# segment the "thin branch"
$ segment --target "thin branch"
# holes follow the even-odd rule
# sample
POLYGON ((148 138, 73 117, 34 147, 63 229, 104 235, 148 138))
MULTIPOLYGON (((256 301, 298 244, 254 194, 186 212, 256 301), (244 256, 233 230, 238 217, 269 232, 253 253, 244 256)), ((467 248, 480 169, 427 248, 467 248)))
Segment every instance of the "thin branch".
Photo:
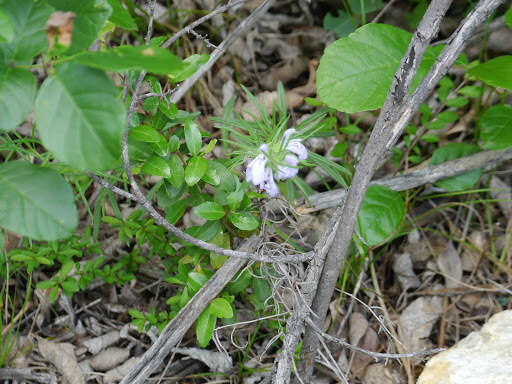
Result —
POLYGON ((346 348, 366 355, 370 356, 376 360, 385 359, 397 359, 414 357, 425 356, 435 354, 447 350, 444 348, 438 348, 430 350, 423 350, 415 352, 394 354, 392 353, 380 353, 367 350, 347 342, 343 339, 335 337, 324 332, 309 318, 307 317, 306 322, 318 335, 331 342, 341 345, 346 348))
MULTIPOLYGON (((378 179, 368 185, 382 185, 396 191, 402 191, 414 188, 430 183, 434 183, 440 180, 455 176, 477 169, 491 170, 499 164, 512 159, 512 147, 504 150, 490 151, 485 151, 472 155, 443 163, 438 165, 426 167, 418 170, 406 172, 400 175, 378 179)), ((299 211, 312 212, 338 206, 341 199, 345 198, 347 191, 343 189, 335 190, 314 194, 308 198, 311 207, 298 208, 299 211)))

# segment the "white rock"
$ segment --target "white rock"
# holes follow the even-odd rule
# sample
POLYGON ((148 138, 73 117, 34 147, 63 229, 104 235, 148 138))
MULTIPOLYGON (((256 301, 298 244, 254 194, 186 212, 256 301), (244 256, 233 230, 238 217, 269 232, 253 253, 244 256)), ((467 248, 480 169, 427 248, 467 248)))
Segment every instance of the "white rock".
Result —
POLYGON ((473 332, 449 349, 438 354, 428 361, 424 370, 418 379, 417 384, 503 384, 512 382, 512 309, 495 314, 478 332, 473 332))

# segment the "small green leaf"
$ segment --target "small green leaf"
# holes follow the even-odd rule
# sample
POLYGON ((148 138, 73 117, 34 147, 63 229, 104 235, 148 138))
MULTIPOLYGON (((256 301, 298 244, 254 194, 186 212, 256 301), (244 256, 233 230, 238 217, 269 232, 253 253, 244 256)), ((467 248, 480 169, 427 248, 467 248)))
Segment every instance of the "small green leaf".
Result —
POLYGON ((161 141, 162 135, 156 130, 150 126, 146 125, 141 125, 136 127, 135 127, 130 130, 130 137, 136 140, 144 142, 153 143, 157 143, 161 141))
POLYGON ((226 299, 222 298, 215 298, 210 304, 210 313, 211 313, 215 315, 219 318, 232 318, 234 314, 232 308, 230 304, 226 299))
POLYGON ((137 30, 137 25, 134 21, 129 12, 123 6, 120 0, 107 0, 112 8, 112 13, 110 16, 109 21, 124 29, 131 30, 137 30))
POLYGON ((355 30, 357 26, 357 21, 345 12, 338 10, 338 16, 336 17, 329 12, 328 11, 323 20, 323 29, 331 31, 339 38, 347 36, 355 30))
POLYGON ((369 246, 375 246, 388 238, 397 231, 405 214, 405 203, 399 193, 383 186, 370 186, 367 191, 360 210, 357 222, 357 230, 369 246))
POLYGON ((428 133, 426 134, 425 134, 420 138, 424 141, 430 143, 435 143, 439 141, 439 137, 437 135, 428 133))
POLYGON ((12 68, 0 65, 0 131, 13 129, 22 122, 32 109, 36 93, 36 82, 34 77, 27 69, 12 68))
POLYGON ((467 71, 467 75, 473 76, 482 81, 490 85, 506 89, 512 92, 512 55, 503 55, 476 66, 467 71))
POLYGON ((512 147, 512 106, 508 105, 497 105, 488 109, 482 116, 479 121, 479 123, 481 130, 480 137, 482 141, 482 147, 486 149, 495 150, 505 149, 511 147, 512 147))
POLYGON ((196 72, 200 65, 206 63, 209 59, 209 55, 205 54, 199 55, 195 54, 188 57, 183 61, 185 66, 182 70, 177 73, 170 74, 171 80, 175 83, 182 81, 186 79, 196 72))
POLYGON ((43 280, 45 281, 41 281, 36 284, 36 288, 45 290, 50 288, 56 285, 58 281, 54 280, 43 280))
POLYGON ((210 313, 209 307, 203 311, 199 317, 196 324, 196 335, 198 342, 202 348, 205 348, 211 340, 216 323, 217 317, 210 313))
POLYGON ((202 176, 202 180, 203 180, 209 184, 216 186, 219 185, 221 180, 219 175, 217 169, 212 167, 211 164, 208 164, 208 168, 204 175, 202 176))
POLYGON ((57 297, 59 292, 59 287, 54 285, 50 292, 49 299, 51 303, 53 303, 57 297))
POLYGON ((196 184, 203 176, 207 172, 208 165, 207 161, 202 157, 194 157, 189 160, 188 164, 185 169, 185 179, 186 183, 190 186, 196 184))
POLYGON ((71 277, 69 277, 61 283, 61 287, 64 293, 68 296, 72 296, 72 294, 79 291, 78 281, 71 277))
POLYGON ((166 220, 167 220, 173 225, 182 217, 186 210, 187 206, 183 200, 179 200, 169 205, 166 209, 166 220))
POLYGON ((505 14, 504 19, 505 17, 505 22, 509 28, 512 28, 512 8, 511 6, 505 14))
POLYGON ((463 97, 457 97, 450 99, 446 100, 446 102, 445 104, 449 107, 455 107, 457 108, 462 107, 468 104, 469 100, 467 98, 463 97))
POLYGON ((168 149, 169 153, 171 153, 177 151, 180 145, 180 141, 178 137, 174 135, 169 139, 168 144, 168 149))
POLYGON ((83 65, 105 70, 121 72, 129 70, 146 70, 147 72, 165 75, 177 73, 183 69, 186 65, 177 57, 168 50, 160 47, 134 46, 120 46, 115 48, 103 51, 86 51, 75 56, 73 60, 83 65))
POLYGON ((457 93, 466 96, 473 98, 479 98, 482 94, 483 90, 482 86, 475 86, 469 85, 463 87, 457 91, 457 93))
POLYGON ((361 129, 354 124, 352 124, 344 127, 340 127, 340 132, 341 132, 348 135, 357 134, 361 132, 361 129))
POLYGON ((194 208, 194 213, 199 216, 207 220, 218 220, 222 218, 225 214, 225 212, 221 205, 215 202, 205 202, 194 208))
POLYGON ((145 162, 142 168, 142 171, 150 175, 158 176, 168 178, 171 176, 171 169, 169 163, 159 156, 152 156, 145 162))
POLYGON ((52 151, 59 160, 67 163, 80 170, 102 170, 112 168, 119 164, 121 155, 121 140, 125 125, 125 108, 118 96, 118 90, 104 72, 71 63, 64 63, 59 66, 54 75, 46 79, 40 89, 35 104, 35 119, 44 146, 52 151))
POLYGON ((130 316, 136 319, 144 319, 144 314, 138 310, 132 309, 128 311, 128 312, 130 316))
POLYGON ((59 272, 60 278, 61 279, 65 279, 73 268, 75 264, 72 260, 71 260, 62 265, 62 266, 59 272))
POLYGON ((34 239, 51 241, 68 237, 73 233, 77 225, 78 218, 72 189, 62 176, 52 169, 34 165, 23 161, 11 161, 0 164, 0 226, 21 235, 28 236, 34 239))
POLYGON ((183 164, 180 158, 176 155, 172 155, 169 160, 170 174, 168 180, 175 188, 179 188, 183 184, 184 178, 184 171, 183 164))
MULTIPOLYGON (((447 161, 471 155, 480 151, 477 146, 465 143, 451 143, 435 150, 430 161, 430 165, 437 165, 447 161)), ((471 188, 473 186, 478 182, 482 173, 482 169, 471 171, 457 176, 442 180, 437 182, 436 185, 449 191, 459 191, 471 188)))
POLYGON ((202 145, 202 139, 200 131, 198 125, 190 120, 185 121, 185 126, 184 130, 186 143, 189 150, 194 156, 200 152, 202 145))
POLYGON ((188 287, 194 292, 196 292, 208 281, 208 277, 200 273, 194 271, 190 271, 188 275, 187 282, 188 287))
POLYGON ((245 212, 235 212, 230 214, 229 213, 229 218, 233 225, 241 230, 250 231, 254 230, 258 228, 260 224, 258 219, 253 215, 249 213, 245 212))
POLYGON ((365 14, 376 11, 382 8, 383 4, 382 0, 349 0, 351 10, 355 13, 358 14, 363 14, 363 10, 365 14))
POLYGON ((6 12, 1 9, 0 10, 0 43, 10 42, 14 39, 15 35, 14 27, 12 23, 10 18, 6 12))

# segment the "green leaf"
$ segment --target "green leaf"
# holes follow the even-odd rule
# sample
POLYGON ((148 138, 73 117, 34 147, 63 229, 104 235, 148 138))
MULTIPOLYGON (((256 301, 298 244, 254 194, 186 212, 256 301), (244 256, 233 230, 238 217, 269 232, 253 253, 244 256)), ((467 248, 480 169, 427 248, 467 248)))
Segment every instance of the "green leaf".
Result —
POLYGON ((73 22, 72 44, 66 52, 66 54, 73 54, 89 47, 99 36, 100 32, 111 13, 112 9, 108 3, 103 1, 87 0, 72 1, 66 0, 46 0, 58 10, 66 12, 69 11, 74 12, 76 16, 73 22))
POLYGON ((356 20, 346 13, 338 9, 338 17, 334 17, 329 11, 325 16, 323 20, 323 29, 331 31, 339 38, 347 36, 355 30, 357 26, 356 20))
MULTIPOLYGON (((33 57, 47 48, 47 39, 45 31, 47 21, 53 9, 43 1, 25 0, 4 0, 1 4, 2 10, 9 18, 12 24, 14 35, 12 42, 0 44, 0 64, 4 62, 13 61, 17 64, 31 64, 33 57)), ((4 23, 0 20, 0 25, 4 23)))
POLYGON ((383 186, 370 186, 366 193, 358 216, 357 225, 358 232, 369 246, 375 246, 388 238, 397 231, 405 214, 405 203, 399 193, 383 186))
POLYGON ((202 348, 205 348, 211 340, 216 323, 217 317, 210 313, 209 307, 203 311, 199 317, 196 324, 196 335, 198 342, 202 348))
POLYGON ((168 50, 160 47, 136 46, 120 46, 112 49, 101 51, 86 51, 75 56, 74 60, 84 65, 105 70, 121 72, 129 70, 146 70, 147 72, 165 75, 170 75, 180 72, 186 65, 182 61, 168 50))
POLYGON ((137 30, 137 25, 134 21, 130 14, 123 6, 120 0, 107 0, 112 8, 112 13, 110 16, 109 21, 120 27, 124 29, 131 30, 137 30))
POLYGON ((34 239, 51 241, 68 237, 74 232, 78 221, 73 192, 62 176, 52 169, 33 165, 23 161, 11 161, 0 165, 0 226, 6 229, 34 239))
POLYGON ((258 219, 253 215, 249 213, 245 212, 235 212, 230 214, 229 213, 229 218, 233 225, 241 230, 250 231, 254 230, 258 228, 260 224, 258 219))
POLYGON ((190 289, 194 292, 196 292, 208 281, 208 277, 202 274, 195 271, 191 271, 188 275, 187 280, 187 284, 190 289))
POLYGON ((182 70, 177 73, 171 74, 170 75, 171 80, 175 83, 182 81, 188 78, 197 71, 200 65, 206 63, 209 59, 209 55, 205 54, 200 55, 195 54, 188 57, 183 61, 186 65, 182 70))
POLYGON ((218 220, 222 218, 225 214, 225 212, 221 205, 215 202, 205 202, 194 208, 194 213, 200 217, 209 220, 218 220))
POLYGON ((186 233, 198 239, 205 241, 209 241, 217 234, 221 227, 220 221, 207 221, 204 225, 200 226, 196 226, 190 227, 185 230, 186 233))
POLYGON ((185 169, 185 179, 186 183, 190 186, 196 184, 206 172, 208 167, 208 163, 204 158, 200 157, 194 157, 189 160, 188 164, 185 169))
POLYGON ((153 143, 157 143, 161 141, 162 135, 156 130, 150 126, 146 125, 141 125, 136 127, 135 127, 130 130, 130 137, 134 139, 139 141, 153 143))
POLYGON ((63 291, 67 296, 71 296, 73 292, 74 293, 79 291, 78 281, 71 277, 69 277, 61 283, 61 286, 63 291))
POLYGON ((383 5, 382 0, 349 0, 351 10, 355 13, 358 14, 362 14, 364 9, 364 13, 367 14, 375 11, 381 9, 383 5))
POLYGON ((462 107, 468 104, 469 100, 467 98, 463 97, 457 97, 450 99, 446 100, 445 104, 449 107, 455 107, 457 108, 462 107))
POLYGON ((130 316, 136 319, 144 319, 144 314, 138 310, 132 309, 128 311, 128 312, 130 316))
POLYGON ((171 176, 171 171, 168 162, 159 156, 152 156, 145 162, 142 168, 142 171, 148 174, 162 177, 167 178, 171 176))
POLYGON ((476 66, 467 71, 467 75, 473 76, 482 81, 490 85, 503 88, 512 91, 512 55, 503 55, 476 66))
POLYGON ((125 126, 125 107, 118 98, 118 90, 104 72, 71 63, 67 63, 59 66, 53 77, 47 78, 41 87, 35 105, 35 119, 43 144, 55 154, 56 158, 78 169, 85 170, 100 170, 112 168, 120 162, 121 140, 125 126))
POLYGON ((211 167, 211 164, 208 164, 208 168, 204 175, 203 174, 202 180, 212 185, 216 186, 220 184, 221 179, 216 168, 211 167))
POLYGON ((57 283, 57 281, 53 280, 43 280, 45 281, 41 281, 36 284, 36 288, 45 290, 50 288, 56 285, 57 283))
MULTIPOLYGON (((407 48, 412 35, 410 33, 389 25, 371 23, 358 29, 348 37, 339 39, 327 47, 321 59, 317 74, 317 87, 319 96, 328 106, 344 112, 350 113, 380 108, 383 104, 395 73, 407 48)), ((418 84, 420 80, 434 62, 438 49, 428 48, 419 69, 414 85, 418 84)))
POLYGON ((182 200, 179 200, 169 205, 167 209, 166 210, 166 220, 167 220, 173 225, 182 217, 185 212, 187 207, 186 203, 182 200))
POLYGON ((512 106, 508 105, 497 105, 488 109, 479 120, 479 124, 481 129, 480 137, 482 141, 482 147, 486 149, 495 150, 505 149, 512 146, 512 106))
POLYGON ((169 164, 171 174, 169 178, 168 179, 171 184, 175 187, 178 188, 183 184, 184 178, 184 170, 182 162, 180 158, 176 155, 173 155, 170 157, 169 164))
POLYGON ((0 10, 0 43, 11 42, 15 36, 14 27, 7 13, 1 9, 0 10))
POLYGON ((512 28, 512 7, 510 8, 509 8, 507 12, 506 12, 504 16, 505 20, 505 22, 509 28, 512 28))
MULTIPOLYGON (((435 150, 430 161, 430 165, 437 165, 447 161, 471 155, 480 151, 477 146, 465 143, 451 143, 435 150)), ((482 173, 482 169, 471 171, 457 176, 442 180, 437 182, 436 185, 448 191, 459 191, 471 188, 473 186, 478 182, 482 173)))
POLYGON ((202 138, 201 133, 197 124, 190 120, 187 120, 185 123, 184 133, 187 146, 192 155, 196 156, 200 152, 202 145, 202 138))
POLYGON ((36 82, 34 77, 28 70, 8 67, 4 67, 0 66, 0 131, 14 129, 18 124, 22 123, 31 110, 33 105, 36 93, 36 82))
POLYGON ((219 318, 232 318, 234 314, 232 308, 230 304, 226 299, 222 298, 215 298, 210 304, 210 312, 215 315, 219 318))

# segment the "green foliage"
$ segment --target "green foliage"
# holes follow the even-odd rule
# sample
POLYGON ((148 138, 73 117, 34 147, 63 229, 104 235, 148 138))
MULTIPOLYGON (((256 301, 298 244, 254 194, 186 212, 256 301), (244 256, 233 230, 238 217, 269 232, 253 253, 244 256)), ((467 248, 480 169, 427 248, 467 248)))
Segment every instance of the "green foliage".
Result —
POLYGON ((512 106, 508 105, 497 105, 488 109, 482 116, 479 121, 479 123, 481 130, 480 137, 482 141, 482 147, 486 149, 497 150, 512 147, 512 106))
MULTIPOLYGON (((321 59, 317 77, 317 87, 319 96, 327 105, 340 111, 352 113, 380 108, 383 104, 394 75, 406 50, 412 35, 410 33, 389 25, 379 24, 368 24, 358 29, 348 37, 340 39, 327 47, 321 59)), ((433 63, 439 50, 431 48, 426 51, 414 83, 416 86, 433 63)))
POLYGON ((356 227, 358 232, 368 246, 373 247, 387 240, 398 231, 405 214, 405 203, 399 193, 383 186, 370 186, 366 193, 359 214, 356 227))
MULTIPOLYGON (((477 146, 465 143, 451 143, 445 145, 442 147, 435 150, 431 158, 430 163, 432 165, 442 164, 441 163, 470 155, 479 152, 480 150, 477 146)), ((478 182, 482 173, 481 169, 465 173, 461 175, 445 179, 437 182, 436 185, 449 191, 459 191, 471 188, 478 182)))
POLYGON ((74 202, 74 196, 72 190, 62 177, 54 170, 33 165, 23 161, 11 161, 0 165, 0 225, 4 228, 23 235, 39 240, 53 240, 67 237, 73 233, 77 224, 77 212, 74 202))
POLYGON ((109 18, 109 21, 122 28, 128 30, 136 30, 137 26, 130 14, 123 6, 121 0, 107 0, 112 9, 112 12, 109 18))
POLYGON ((476 78, 490 85, 503 88, 512 91, 512 55, 503 55, 476 66, 468 70, 467 74, 476 78))
POLYGON ((339 38, 347 36, 355 30, 357 26, 356 20, 346 13, 341 10, 338 10, 338 16, 333 16, 329 11, 325 16, 323 20, 323 28, 327 30, 331 31, 339 38))
POLYGON ((70 63, 66 63, 58 67, 54 75, 47 78, 41 87, 35 105, 35 117, 43 144, 54 153, 58 159, 78 169, 85 170, 100 170, 112 168, 120 163, 121 139, 125 125, 125 108, 117 96, 119 92, 104 72, 70 63))
POLYGON ((28 70, 3 66, 0 63, 0 115, 2 118, 0 121, 0 131, 13 129, 24 120, 31 110, 36 94, 36 82, 34 77, 28 70))

